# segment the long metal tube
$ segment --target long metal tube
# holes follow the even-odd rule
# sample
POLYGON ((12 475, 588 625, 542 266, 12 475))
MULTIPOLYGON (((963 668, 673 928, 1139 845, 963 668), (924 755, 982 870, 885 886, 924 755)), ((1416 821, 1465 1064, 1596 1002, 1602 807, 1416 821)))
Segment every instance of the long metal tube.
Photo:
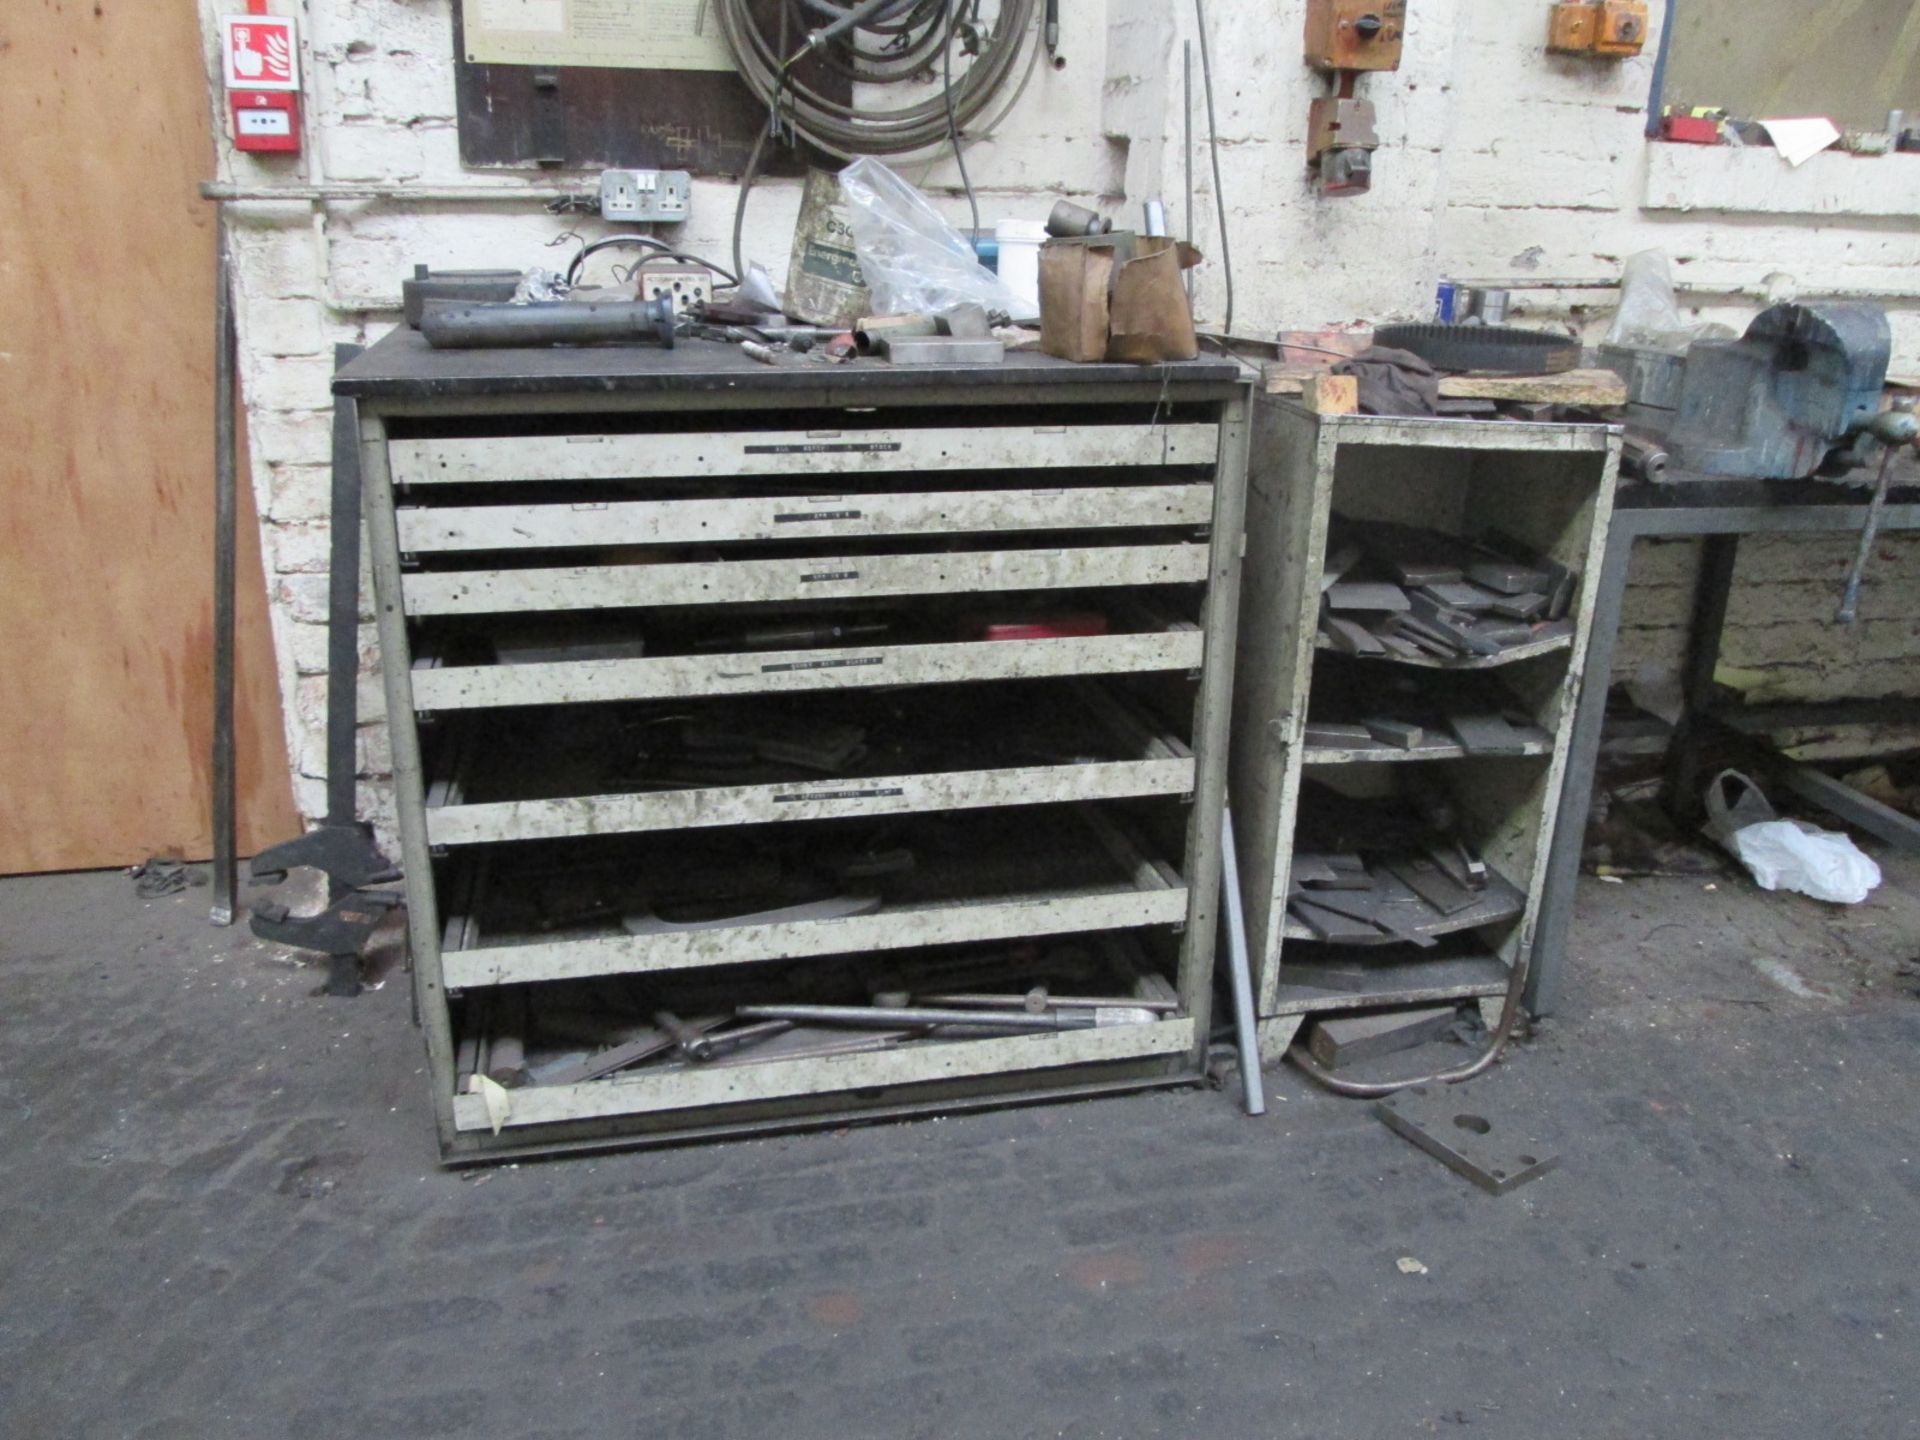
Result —
POLYGON ((210 920, 214 925, 232 925, 236 912, 237 872, 235 796, 235 731, 234 702, 237 503, 235 383, 235 329, 231 290, 231 266, 223 207, 216 207, 215 384, 215 451, 213 591, 213 698, 211 773, 212 880, 210 920))
POLYGON ((240 185, 224 182, 203 182, 200 187, 201 198, 217 202, 251 202, 384 201, 426 203, 550 202, 584 197, 587 193, 577 187, 499 185, 489 186, 403 186, 356 184, 351 183, 240 185))
POLYGON ((1042 1015, 996 1011, 906 1007, 803 1005, 753 1005, 737 1007, 735 1014, 740 1019, 763 1020, 782 1019, 804 1024, 830 1024, 882 1028, 934 1026, 961 1026, 1040 1031, 1052 1031, 1094 1028, 1097 1022, 1093 1013, 1042 1015))
POLYGON ((1353 1098, 1384 1098, 1411 1087, 1441 1084, 1458 1084, 1473 1078, 1491 1067, 1510 1039, 1521 1005, 1530 968, 1531 949, 1525 946, 1512 967, 1501 1018, 1486 1050, 1476 1060, 1456 1069, 1393 1082, 1360 1082, 1340 1079, 1321 1067, 1304 1045, 1296 1044, 1289 1049, 1288 1058, 1314 1081, 1334 1093, 1353 1098))
POLYGON ((1234 1000, 1237 1041, 1246 1112, 1251 1116, 1265 1115, 1266 1111, 1240 876, 1230 807, 1222 807, 1222 885, 1226 900, 1229 943, 1228 960, 1234 1000))
MULTIPOLYGON (((1194 231, 1193 135, 1192 110, 1192 45, 1190 40, 1184 42, 1183 101, 1185 210, 1184 240, 1193 243, 1194 231)), ((1194 283, 1193 267, 1184 270, 1184 282, 1190 307, 1192 302, 1194 283)))

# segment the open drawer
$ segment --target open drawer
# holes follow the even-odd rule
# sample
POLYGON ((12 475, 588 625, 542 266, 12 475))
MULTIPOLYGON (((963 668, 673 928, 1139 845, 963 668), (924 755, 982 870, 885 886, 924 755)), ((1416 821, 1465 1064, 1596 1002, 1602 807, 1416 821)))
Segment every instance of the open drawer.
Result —
POLYGON ((1186 879, 1098 806, 1083 804, 917 817, 876 826, 843 821, 802 828, 779 827, 567 841, 555 847, 501 846, 461 852, 439 862, 446 917, 441 944, 443 982, 450 989, 633 974, 1185 923, 1189 899, 1186 879))
POLYGON ((1139 931, 1109 931, 1004 944, 943 946, 896 952, 875 965, 861 955, 829 956, 807 967, 768 966, 553 983, 472 992, 456 1003, 453 1079, 459 1128, 534 1126, 570 1120, 691 1110, 726 1113, 727 1107, 803 1097, 861 1097, 1027 1071, 1191 1057, 1196 1024, 1170 978, 1171 951, 1144 945, 1139 931), (468 1103, 477 1074, 494 1081, 491 1102, 468 1103))
POLYGON ((1025 683, 955 692, 922 688, 875 697, 804 696, 736 705, 718 702, 573 711, 558 719, 543 711, 474 714, 446 744, 426 808, 428 840, 438 846, 955 811, 1028 804, 1188 795, 1195 784, 1192 750, 1140 708, 1095 681, 1025 683), (544 744, 543 764, 526 762, 544 744))

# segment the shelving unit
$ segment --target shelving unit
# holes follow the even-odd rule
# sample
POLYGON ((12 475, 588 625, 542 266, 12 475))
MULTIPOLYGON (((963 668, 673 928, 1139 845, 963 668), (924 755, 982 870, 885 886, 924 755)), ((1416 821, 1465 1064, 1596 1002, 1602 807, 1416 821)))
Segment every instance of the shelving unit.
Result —
MULTIPOLYGON (((1580 690, 1618 463, 1619 433, 1601 426, 1315 415, 1290 400, 1262 396, 1254 411, 1230 794, 1239 844, 1264 1059, 1277 1062, 1309 1015, 1471 999, 1496 1012, 1515 964, 1531 946, 1580 690), (1335 651, 1318 633, 1329 533, 1344 522, 1391 522, 1473 542, 1495 530, 1577 577, 1564 619, 1495 655, 1356 656, 1335 651), (1335 834, 1339 848, 1367 855, 1374 901, 1390 906, 1412 895, 1389 868, 1409 842, 1397 816, 1446 816, 1453 836, 1488 866, 1487 887, 1473 902, 1410 933, 1340 944, 1336 916, 1320 915, 1321 935, 1289 907, 1328 896, 1295 884, 1295 860, 1335 834), (1445 728, 1444 716, 1461 708, 1503 713, 1514 728, 1501 753, 1475 753, 1445 728), (1407 747, 1329 729, 1374 717, 1422 725, 1421 738, 1407 747), (1323 737, 1308 741, 1310 718, 1323 737)), ((1385 913, 1422 913, 1418 903, 1385 913)))
POLYGON ((449 1160, 701 1136, 1194 1081, 1203 1071, 1208 1025, 1250 401, 1235 365, 1082 366, 1022 355, 999 367, 758 366, 729 346, 437 354, 401 330, 342 371, 337 390, 357 401, 418 1002, 443 1153, 449 1160), (1137 1000, 1036 1034, 987 1026, 786 1036, 724 1057, 681 1046, 584 1079, 617 1045, 569 1045, 566 1034, 641 1031, 663 1011, 724 1037, 741 1005, 866 1004, 884 994, 1030 986, 1137 1000), (512 1089, 475 1088, 467 1073, 505 1040, 526 1057, 512 1089), (983 965, 992 986, 938 981, 983 965))

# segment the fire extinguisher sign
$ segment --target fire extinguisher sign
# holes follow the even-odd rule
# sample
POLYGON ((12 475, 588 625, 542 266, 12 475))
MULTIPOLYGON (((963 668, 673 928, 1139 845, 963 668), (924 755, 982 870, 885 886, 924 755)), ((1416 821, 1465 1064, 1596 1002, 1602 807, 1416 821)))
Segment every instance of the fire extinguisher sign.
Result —
POLYGON ((290 18, 246 15, 223 17, 225 79, 229 89, 294 91, 299 89, 294 21, 290 18))

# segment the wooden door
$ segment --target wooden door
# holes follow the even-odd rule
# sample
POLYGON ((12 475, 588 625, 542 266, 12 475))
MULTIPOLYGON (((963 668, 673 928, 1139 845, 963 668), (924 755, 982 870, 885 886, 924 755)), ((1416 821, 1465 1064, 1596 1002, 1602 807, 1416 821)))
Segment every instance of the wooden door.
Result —
MULTIPOLYGON (((19 0, 0 6, 0 472, 0 873, 125 865, 160 852, 200 858, 210 853, 213 208, 196 195, 213 162, 197 7, 172 0, 19 0)), ((297 833, 252 498, 241 483, 237 745, 241 854, 297 833)))

